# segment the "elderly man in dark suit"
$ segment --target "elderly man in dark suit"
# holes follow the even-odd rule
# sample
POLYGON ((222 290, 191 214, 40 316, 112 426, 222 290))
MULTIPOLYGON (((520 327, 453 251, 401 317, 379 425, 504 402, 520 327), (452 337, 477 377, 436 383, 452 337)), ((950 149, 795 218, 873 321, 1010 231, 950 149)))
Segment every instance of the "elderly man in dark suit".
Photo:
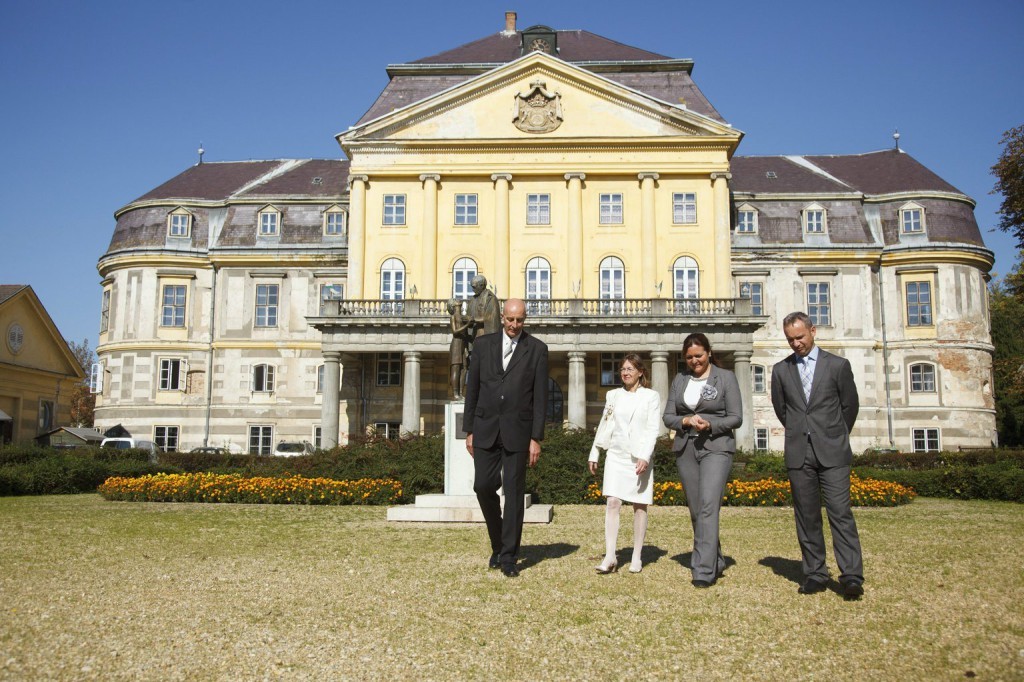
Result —
POLYGON ((526 467, 534 466, 539 459, 544 432, 547 402, 548 350, 545 344, 523 330, 526 317, 524 300, 510 298, 502 309, 502 332, 482 336, 476 339, 467 380, 463 427, 467 433, 466 448, 474 460, 475 475, 474 486, 487 526, 492 551, 489 568, 500 568, 506 577, 518 577, 517 556, 520 548, 525 509, 524 504, 526 467), (503 488, 506 503, 503 517, 497 489, 503 488))
POLYGON ((830 578, 826 564, 821 508, 823 497, 833 538, 833 546, 840 573, 841 592, 847 600, 857 600, 864 594, 861 544, 851 507, 850 482, 852 455, 849 437, 859 410, 858 393, 849 361, 820 349, 815 344, 816 327, 804 312, 793 312, 783 320, 783 332, 794 353, 775 365, 772 373, 771 394, 773 407, 785 430, 785 462, 791 483, 798 540, 802 551, 804 579, 798 591, 805 595, 826 590, 830 578))

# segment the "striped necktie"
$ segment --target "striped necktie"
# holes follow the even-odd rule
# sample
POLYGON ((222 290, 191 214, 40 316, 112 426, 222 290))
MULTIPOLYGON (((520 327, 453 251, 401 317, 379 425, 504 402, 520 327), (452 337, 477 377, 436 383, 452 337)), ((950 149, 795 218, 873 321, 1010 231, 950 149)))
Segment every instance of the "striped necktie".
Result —
POLYGON ((514 351, 516 345, 514 341, 510 341, 506 347, 502 358, 503 370, 507 368, 510 358, 514 351))
POLYGON ((805 357, 800 360, 800 376, 805 399, 805 401, 809 401, 809 397, 811 392, 813 376, 810 359, 805 357))

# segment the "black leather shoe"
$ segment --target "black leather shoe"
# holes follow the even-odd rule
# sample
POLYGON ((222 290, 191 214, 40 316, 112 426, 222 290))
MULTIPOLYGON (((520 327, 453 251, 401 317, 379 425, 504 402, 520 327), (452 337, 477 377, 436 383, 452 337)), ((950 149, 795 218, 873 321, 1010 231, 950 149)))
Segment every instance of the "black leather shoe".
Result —
POLYGON ((492 554, 489 560, 488 567, 490 569, 497 569, 501 567, 500 559, 499 554, 492 554))
POLYGON ((807 578, 801 585, 797 591, 801 594, 816 594, 825 591, 828 583, 814 578, 807 578))
POLYGON ((509 578, 514 578, 519 576, 519 572, 518 568, 514 565, 502 565, 501 570, 504 575, 509 578))
POLYGON ((848 601, 854 601, 859 600, 864 593, 863 587, 861 583, 854 581, 850 581, 842 584, 842 591, 844 599, 848 601))
POLYGON ((713 582, 705 580, 700 580, 696 579, 691 581, 692 585, 697 588, 702 589, 710 588, 713 584, 713 582))

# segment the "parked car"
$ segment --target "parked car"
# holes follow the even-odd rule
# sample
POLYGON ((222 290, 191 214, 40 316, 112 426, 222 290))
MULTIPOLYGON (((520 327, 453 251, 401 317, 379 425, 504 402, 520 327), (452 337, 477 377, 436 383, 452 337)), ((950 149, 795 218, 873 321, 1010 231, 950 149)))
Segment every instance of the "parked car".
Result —
POLYGON ((308 441, 297 442, 281 441, 276 447, 273 454, 276 456, 283 456, 290 457, 314 454, 314 448, 308 441))
POLYGON ((149 452, 149 458, 150 462, 156 462, 159 449, 153 441, 138 439, 131 437, 115 437, 111 438, 104 438, 101 444, 101 448, 130 449, 141 449, 149 452))
POLYGON ((226 455, 230 454, 228 449, 222 447, 204 446, 202 447, 197 447, 190 450, 190 454, 203 454, 226 455))

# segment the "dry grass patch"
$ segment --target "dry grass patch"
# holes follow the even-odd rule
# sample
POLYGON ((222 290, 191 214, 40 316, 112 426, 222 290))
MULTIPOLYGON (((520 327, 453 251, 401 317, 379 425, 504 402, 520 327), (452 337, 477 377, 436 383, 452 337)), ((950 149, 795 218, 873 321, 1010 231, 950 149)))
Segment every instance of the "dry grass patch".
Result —
MULTIPOLYGON (((485 530, 469 525, 387 524, 384 508, 128 503, 108 503, 93 495, 0 499, 0 679, 422 679, 677 679, 959 679, 972 672, 982 679, 1024 678, 1024 575, 1024 507, 1013 504, 922 499, 902 508, 856 510, 865 550, 867 596, 862 602, 847 603, 835 592, 798 596, 799 560, 791 509, 725 508, 722 513, 723 548, 733 564, 721 582, 710 590, 694 590, 684 567, 691 538, 686 508, 653 508, 643 573, 597 576, 592 568, 603 553, 603 510, 599 507, 557 507, 553 525, 525 529, 523 575, 514 581, 486 569, 485 530)), ((627 562, 631 513, 626 509, 619 562, 627 562)))

